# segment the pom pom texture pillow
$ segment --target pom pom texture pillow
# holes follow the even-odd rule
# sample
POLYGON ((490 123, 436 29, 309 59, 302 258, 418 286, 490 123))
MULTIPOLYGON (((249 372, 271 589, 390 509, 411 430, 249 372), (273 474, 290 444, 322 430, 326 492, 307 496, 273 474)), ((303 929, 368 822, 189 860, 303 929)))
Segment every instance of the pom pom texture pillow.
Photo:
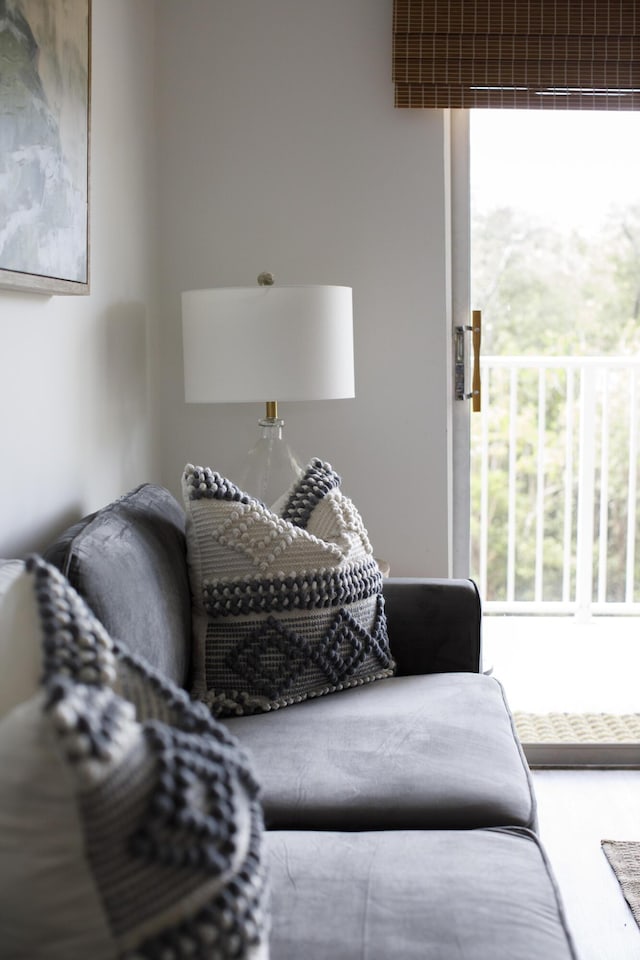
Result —
POLYGON ((60 573, 38 558, 30 558, 26 575, 33 581, 32 599, 42 626, 39 641, 42 680, 33 694, 0 717, 0 862, 0 923, 3 957, 45 957, 63 960, 210 960, 267 960, 266 874, 262 862, 262 818, 258 788, 244 753, 204 706, 191 704, 187 695, 155 675, 113 641, 60 573), (160 714, 166 722, 148 718, 160 714))
POLYGON ((382 578, 360 515, 340 488, 340 478, 328 464, 316 459, 309 466, 275 513, 209 468, 186 465, 181 482, 187 518, 188 559, 194 607, 194 695, 204 700, 215 715, 242 715, 273 709, 390 676, 395 671, 388 644, 382 592, 382 578))

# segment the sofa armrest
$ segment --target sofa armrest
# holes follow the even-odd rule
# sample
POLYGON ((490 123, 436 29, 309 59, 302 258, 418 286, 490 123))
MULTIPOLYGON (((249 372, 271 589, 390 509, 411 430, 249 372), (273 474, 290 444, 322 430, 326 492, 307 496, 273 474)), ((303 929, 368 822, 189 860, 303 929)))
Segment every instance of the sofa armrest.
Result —
POLYGON ((383 588, 390 646, 399 675, 453 672, 479 672, 481 652, 481 604, 477 589, 472 580, 409 578, 391 578, 385 580, 383 588))

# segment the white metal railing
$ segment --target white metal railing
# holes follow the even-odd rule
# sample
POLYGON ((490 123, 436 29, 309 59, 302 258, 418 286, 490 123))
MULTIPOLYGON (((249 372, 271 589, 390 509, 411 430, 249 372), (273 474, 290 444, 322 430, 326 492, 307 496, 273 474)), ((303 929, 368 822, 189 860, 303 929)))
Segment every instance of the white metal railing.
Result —
POLYGON ((483 411, 474 421, 472 432, 472 512, 477 518, 472 531, 473 567, 488 613, 571 613, 582 618, 604 613, 640 614, 640 585, 636 561, 638 478, 638 381, 640 374, 640 357, 509 357, 487 356, 482 358, 483 411))

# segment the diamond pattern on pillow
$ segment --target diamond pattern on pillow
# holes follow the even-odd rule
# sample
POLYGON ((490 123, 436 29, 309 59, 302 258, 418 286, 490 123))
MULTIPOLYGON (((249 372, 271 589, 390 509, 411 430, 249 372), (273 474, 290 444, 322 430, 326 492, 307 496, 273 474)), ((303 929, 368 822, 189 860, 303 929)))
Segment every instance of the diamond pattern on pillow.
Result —
POLYGON ((37 557, 26 564, 34 581, 35 601, 42 626, 42 683, 34 694, 0 718, 0 766, 11 773, 0 781, 0 853, 7 882, 0 878, 0 924, 8 955, 57 957, 72 960, 89 957, 134 960, 234 958, 262 960, 267 956, 266 878, 262 858, 262 814, 257 785, 245 754, 209 712, 116 645, 61 574, 37 557))
POLYGON ((181 477, 186 514, 188 558, 194 608, 194 692, 219 716, 246 714, 270 710, 390 676, 395 668, 389 649, 380 574, 364 524, 355 506, 340 490, 340 478, 330 465, 314 458, 275 514, 210 468, 187 465, 181 477))

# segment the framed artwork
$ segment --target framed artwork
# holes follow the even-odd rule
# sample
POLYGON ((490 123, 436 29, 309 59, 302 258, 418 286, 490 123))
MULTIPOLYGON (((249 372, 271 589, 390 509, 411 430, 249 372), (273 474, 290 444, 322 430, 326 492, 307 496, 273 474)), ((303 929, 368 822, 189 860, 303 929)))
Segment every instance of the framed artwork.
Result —
POLYGON ((46 294, 87 294, 89 290, 89 176, 91 41, 91 0, 0 0, 0 287, 46 294))

